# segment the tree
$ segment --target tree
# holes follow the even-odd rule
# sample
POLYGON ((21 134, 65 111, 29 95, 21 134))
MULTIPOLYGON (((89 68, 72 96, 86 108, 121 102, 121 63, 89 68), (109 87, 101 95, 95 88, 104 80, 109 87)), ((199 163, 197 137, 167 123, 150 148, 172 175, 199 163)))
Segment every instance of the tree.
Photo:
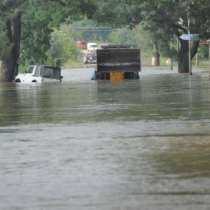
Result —
POLYGON ((1 80, 8 81, 12 81, 18 72, 19 55, 21 54, 20 61, 22 63, 41 63, 47 61, 47 52, 50 47, 50 35, 53 31, 56 28, 67 19, 70 21, 81 18, 84 14, 90 16, 92 10, 90 9, 94 2, 93 0, 80 0, 76 1, 62 0, 26 0, 28 1, 20 0, 0 0, 0 51, 1 71, 0 69, 1 80), (84 2, 89 6, 86 12, 82 7, 84 2), (20 32, 22 27, 22 33, 20 32))
POLYGON ((15 0, 5 0, 0 2, 0 32, 1 30, 0 37, 1 37, 0 44, 0 58, 1 62, 0 71, 0 80, 7 81, 12 81, 17 73, 18 69, 18 61, 20 49, 21 26, 21 13, 19 9, 20 4, 21 6, 21 1, 15 0))
MULTIPOLYGON (((185 73, 189 72, 188 42, 180 39, 180 35, 188 33, 189 27, 188 22, 190 19, 190 32, 193 33, 200 34, 200 38, 209 38, 210 32, 210 5, 208 0, 202 0, 198 1, 192 0, 161 0, 157 1, 151 0, 135 0, 134 3, 140 6, 140 11, 142 15, 142 20, 145 24, 145 27, 149 30, 153 32, 160 30, 163 36, 169 36, 171 40, 175 36, 179 40, 180 44, 180 48, 178 51, 178 69, 180 73, 185 73)), ((191 60, 195 55, 199 45, 199 41, 195 41, 192 43, 191 54, 191 60)))
POLYGON ((108 0, 102 0, 98 1, 98 6, 95 14, 95 18, 100 22, 106 24, 110 24, 114 27, 119 27, 124 28, 128 27, 131 29, 133 29, 141 23, 147 31, 149 31, 150 37, 153 44, 153 56, 155 57, 155 61, 156 65, 160 65, 160 43, 162 36, 162 30, 161 32, 159 28, 158 30, 153 23, 153 30, 149 30, 152 29, 148 25, 146 21, 143 22, 144 16, 145 16, 142 12, 141 14, 142 5, 134 1, 127 1, 123 0, 119 1, 115 0, 114 1, 108 0))
MULTIPOLYGON (((180 39, 180 35, 188 33, 188 21, 191 20, 190 29, 190 33, 199 33, 201 38, 210 38, 210 5, 208 0, 157 0, 119 0, 121 1, 113 0, 99 0, 97 4, 98 4, 98 8, 95 14, 95 18, 103 22, 107 22, 112 25, 119 25, 121 24, 133 26, 140 23, 143 24, 145 29, 149 31, 153 34, 154 40, 164 40, 167 35, 168 39, 168 42, 175 37, 179 40, 180 44, 180 48, 178 52, 178 66, 179 72, 189 72, 188 59, 188 42, 180 39)), ((198 40, 192 43, 191 54, 191 59, 193 58, 197 51, 199 44, 198 40)))
POLYGON ((80 18, 80 2, 78 1, 58 0, 60 1, 54 0, 28 0, 25 5, 22 20, 23 29, 22 38, 21 45, 22 43, 21 56, 21 64, 27 64, 42 63, 46 62, 48 57, 47 53, 50 48, 51 33, 52 33, 59 28, 59 25, 67 20, 70 22, 80 18))

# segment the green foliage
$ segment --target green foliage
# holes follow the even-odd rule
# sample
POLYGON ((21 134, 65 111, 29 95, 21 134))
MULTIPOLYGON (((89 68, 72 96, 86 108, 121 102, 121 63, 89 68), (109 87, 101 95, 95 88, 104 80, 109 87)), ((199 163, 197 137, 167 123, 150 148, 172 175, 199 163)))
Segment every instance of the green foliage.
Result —
POLYGON ((79 5, 81 13, 85 15, 88 19, 91 19, 97 8, 96 6, 97 2, 97 0, 82 0, 78 1, 80 5, 80 7, 79 5))
POLYGON ((139 48, 141 49, 141 53, 142 61, 144 64, 148 64, 152 61, 151 60, 153 45, 151 37, 153 37, 152 36, 150 32, 144 30, 142 26, 140 24, 135 27, 131 29, 132 28, 125 27, 118 29, 115 30, 110 34, 108 42, 115 44, 124 44, 135 47, 135 48, 139 48))
POLYGON ((47 53, 48 57, 48 63, 55 64, 59 62, 59 64, 63 64, 67 62, 68 60, 72 60, 76 61, 78 59, 78 55, 79 53, 75 46, 75 37, 77 37, 77 33, 73 30, 72 29, 71 25, 67 25, 63 24, 65 25, 61 25, 59 29, 56 29, 52 32, 51 37, 50 44, 50 48, 47 53))
POLYGON ((5 27, 6 27, 6 22, 8 17, 12 17, 11 16, 17 8, 22 11, 22 34, 21 45, 20 62, 21 66, 25 66, 29 64, 40 63, 45 63, 49 57, 49 52, 52 51, 53 45, 50 51, 48 51, 52 42, 54 46, 53 38, 55 35, 56 28, 58 29, 60 24, 66 21, 70 23, 73 21, 82 19, 84 14, 90 17, 93 12, 94 0, 80 0, 76 1, 62 0, 56 1, 58 0, 26 0, 28 1, 20 0, 2 0, 0 3, 0 57, 5 50, 8 43, 8 38, 5 27), (53 31, 52 40, 51 39, 51 34, 53 31))
POLYGON ((85 18, 84 19, 77 21, 76 21, 71 24, 72 30, 75 30, 73 31, 77 32, 77 36, 76 39, 80 39, 88 41, 94 38, 97 39, 97 35, 95 33, 92 29, 96 28, 97 26, 97 22, 94 20, 89 19, 85 18))
POLYGON ((136 25, 133 29, 134 37, 135 37, 137 46, 144 50, 151 49, 153 44, 152 37, 152 35, 150 31, 145 30, 143 26, 140 24, 136 25))
POLYGON ((164 0, 119 0, 121 1, 113 0, 100 0, 96 3, 98 7, 95 13, 95 18, 100 22, 114 26, 129 26, 133 28, 140 23, 143 28, 150 33, 150 37, 153 43, 156 43, 164 49, 163 51, 171 56, 172 53, 174 55, 176 47, 171 47, 171 45, 174 41, 174 37, 179 38, 180 35, 188 32, 188 19, 190 19, 190 29, 191 33, 199 33, 201 38, 210 38, 210 7, 209 0, 164 0))
POLYGON ((139 4, 136 4, 135 1, 131 1, 127 2, 126 0, 98 0, 96 5, 97 9, 95 12, 94 17, 97 21, 104 24, 105 25, 110 25, 114 27, 121 27, 127 25, 131 26, 132 27, 139 23, 141 18, 141 15, 139 11, 139 4))
POLYGON ((81 39, 86 41, 89 42, 93 41, 96 42, 106 42, 109 36, 112 31, 112 27, 105 27, 97 22, 96 20, 84 18, 82 20, 78 21, 76 21, 71 24, 73 29, 77 32, 77 39, 81 39))
POLYGON ((124 44, 132 46, 136 46, 137 45, 137 41, 134 33, 131 29, 123 28, 119 28, 121 29, 117 29, 113 31, 110 35, 109 39, 112 43, 119 44, 124 44))
POLYGON ((51 34, 54 30, 54 29, 59 27, 59 25, 67 19, 70 21, 75 20, 80 17, 80 1, 72 1, 64 0, 60 1, 52 0, 44 0, 46 1, 38 0, 29 0, 25 2, 23 9, 22 21, 23 25, 21 56, 21 64, 24 65, 27 63, 31 64, 38 63, 44 63, 47 61, 48 57, 47 53, 50 47, 51 34))
POLYGON ((113 43, 120 44, 124 44, 129 45, 134 47, 138 47, 145 50, 148 49, 152 49, 152 37, 151 33, 143 29, 143 28, 140 24, 136 26, 137 27, 130 29, 132 28, 125 27, 113 30, 109 37, 109 41, 113 43))
MULTIPOLYGON (((122 43, 140 47, 143 51, 152 50, 153 43, 158 43, 162 53, 167 56, 174 56, 176 48, 176 43, 174 43, 174 37, 179 38, 180 35, 187 32, 188 27, 187 20, 187 15, 191 21, 191 32, 200 34, 201 38, 210 38, 210 7, 209 0, 141 0, 69 0, 2 0, 0 3, 0 60, 9 44, 9 42, 6 30, 6 20, 10 17, 18 10, 22 10, 22 33, 20 63, 26 65, 33 63, 43 63, 47 61, 54 62, 54 58, 62 58, 63 62, 69 59, 77 59, 78 54, 74 46, 74 39, 83 38, 87 40, 101 41, 105 42, 107 40, 116 43, 122 43), (82 28, 93 27, 106 26, 120 29, 113 31, 109 37, 109 33, 93 32, 82 30, 82 28), (67 22, 71 27, 63 25, 67 22), (79 31, 76 35, 74 31, 79 31)), ((201 53, 206 56, 207 50, 201 50, 201 53)))
POLYGON ((204 45, 200 46, 200 47, 198 51, 198 54, 201 59, 208 59, 209 55, 209 46, 207 45, 204 45))

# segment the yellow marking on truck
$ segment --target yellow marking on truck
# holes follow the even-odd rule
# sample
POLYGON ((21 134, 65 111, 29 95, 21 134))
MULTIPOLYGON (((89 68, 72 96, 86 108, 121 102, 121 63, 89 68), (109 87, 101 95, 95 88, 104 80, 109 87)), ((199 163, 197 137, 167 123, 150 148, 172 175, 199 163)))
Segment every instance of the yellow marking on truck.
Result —
POLYGON ((117 81, 124 80, 124 73, 119 71, 111 71, 110 74, 110 80, 113 81, 117 81))

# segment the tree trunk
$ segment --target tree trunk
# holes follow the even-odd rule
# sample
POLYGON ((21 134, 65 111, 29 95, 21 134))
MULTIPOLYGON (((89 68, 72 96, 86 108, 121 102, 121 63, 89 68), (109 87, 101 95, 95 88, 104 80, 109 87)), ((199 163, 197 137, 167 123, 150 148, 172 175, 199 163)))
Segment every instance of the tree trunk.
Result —
MULTIPOLYGON (((188 41, 180 40, 179 39, 181 46, 178 52, 178 72, 181 73, 189 73, 189 46, 188 41)), ((199 45, 199 41, 194 41, 192 44, 192 46, 190 50, 191 50, 191 62, 192 60, 192 59, 195 55, 197 52, 199 45)))
POLYGON ((159 46, 157 41, 154 42, 154 47, 153 60, 152 64, 155 66, 160 66, 160 53, 159 46))
POLYGON ((20 50, 21 27, 21 16, 20 12, 17 12, 16 14, 8 19, 6 24, 7 28, 8 45, 7 47, 4 51, 3 59, 2 60, 0 71, 0 80, 9 82, 13 81, 18 72, 18 62, 20 50))
POLYGON ((178 72, 181 73, 189 73, 189 56, 188 52, 189 54, 188 47, 188 41, 186 41, 180 40, 180 45, 181 45, 179 50, 178 53, 178 72))

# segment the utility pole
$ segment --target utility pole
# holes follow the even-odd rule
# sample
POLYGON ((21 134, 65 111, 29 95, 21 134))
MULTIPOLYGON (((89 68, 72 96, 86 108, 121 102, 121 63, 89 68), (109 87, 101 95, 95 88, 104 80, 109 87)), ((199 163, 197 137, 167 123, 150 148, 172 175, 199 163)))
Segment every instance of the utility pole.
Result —
POLYGON ((210 79, 210 40, 208 40, 209 52, 209 68, 208 66, 209 70, 209 81, 210 79))
MULTIPOLYGON (((188 57, 189 61, 189 74, 192 75, 192 69, 191 54, 191 39, 189 38, 188 43, 188 49, 189 59, 188 57)), ((187 14, 187 18, 188 30, 188 34, 190 38, 191 34, 190 36, 190 5, 188 8, 187 14)))

